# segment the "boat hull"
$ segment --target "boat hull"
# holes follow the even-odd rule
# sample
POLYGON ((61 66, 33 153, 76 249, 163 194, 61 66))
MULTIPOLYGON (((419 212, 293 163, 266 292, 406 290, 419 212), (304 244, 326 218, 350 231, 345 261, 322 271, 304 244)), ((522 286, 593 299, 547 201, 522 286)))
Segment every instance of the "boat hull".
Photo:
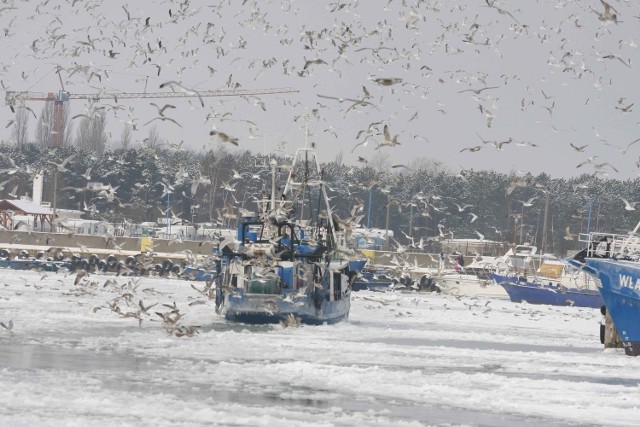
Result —
POLYGON ((393 281, 389 274, 389 270, 382 268, 370 268, 360 270, 360 274, 355 279, 352 285, 352 290, 356 291, 366 290, 379 291, 387 290, 393 281))
POLYGON ((609 259, 586 258, 587 265, 595 270, 600 280, 599 290, 620 337, 627 355, 636 356, 640 355, 640 265, 636 262, 620 261, 609 259))
POLYGON ((30 259, 18 259, 12 260, 4 259, 0 259, 0 267, 5 268, 10 268, 16 270, 35 270, 51 272, 56 272, 59 268, 68 267, 68 263, 60 262, 46 261, 30 259))
POLYGON ((373 280, 369 281, 357 280, 352 285, 352 291, 361 291, 365 290, 376 291, 383 291, 389 289, 390 285, 392 284, 392 280, 373 280))
POLYGON ((278 294, 270 295, 245 293, 241 288, 231 293, 227 293, 224 297, 222 312, 226 320, 251 324, 268 324, 279 323, 293 316, 303 324, 316 325, 336 323, 347 319, 350 311, 350 290, 337 301, 328 301, 325 294, 321 292, 295 296, 291 293, 282 295, 278 294))
POLYGON ((514 277, 503 276, 496 274, 492 274, 491 276, 495 282, 504 288, 512 302, 521 302, 525 301, 531 304, 540 304, 564 306, 575 306, 582 307, 599 308, 604 305, 604 301, 598 290, 570 288, 543 285, 536 283, 521 281, 514 277))

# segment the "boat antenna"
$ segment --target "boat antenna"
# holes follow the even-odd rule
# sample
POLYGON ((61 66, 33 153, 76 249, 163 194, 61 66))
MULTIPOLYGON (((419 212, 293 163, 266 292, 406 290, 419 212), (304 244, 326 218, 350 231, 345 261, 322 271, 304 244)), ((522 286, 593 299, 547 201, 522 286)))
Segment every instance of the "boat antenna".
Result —
MULTIPOLYGON (((318 199, 317 212, 315 220, 316 224, 316 228, 319 230, 321 225, 319 217, 322 205, 322 198, 323 196, 322 189, 321 187, 319 192, 318 190, 318 199)), ((321 183, 323 183, 324 177, 324 170, 322 170, 320 175, 320 179, 321 183)))
POLYGON ((276 197, 276 174, 277 164, 276 160, 272 158, 270 161, 270 165, 272 170, 272 182, 271 195, 271 199, 270 204, 271 202, 270 210, 274 210, 276 207, 275 203, 276 197))

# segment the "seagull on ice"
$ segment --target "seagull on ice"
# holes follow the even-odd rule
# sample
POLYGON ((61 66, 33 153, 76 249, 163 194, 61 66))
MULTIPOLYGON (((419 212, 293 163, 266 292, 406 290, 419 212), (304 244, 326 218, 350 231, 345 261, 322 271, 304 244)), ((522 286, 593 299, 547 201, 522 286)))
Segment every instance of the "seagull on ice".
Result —
POLYGON ((4 322, 0 322, 0 326, 1 326, 6 330, 9 332, 12 332, 13 326, 14 326, 13 321, 14 320, 10 320, 6 325, 4 322))

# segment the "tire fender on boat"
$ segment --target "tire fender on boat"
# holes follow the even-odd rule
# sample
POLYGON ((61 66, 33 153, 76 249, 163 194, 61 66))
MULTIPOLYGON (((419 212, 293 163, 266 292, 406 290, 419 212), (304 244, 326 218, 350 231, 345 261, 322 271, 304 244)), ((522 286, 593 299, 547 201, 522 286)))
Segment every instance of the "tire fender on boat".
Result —
POLYGON ((109 268, 114 268, 117 266, 118 262, 117 258, 113 255, 109 255, 107 258, 107 263, 109 268))
POLYGON ((171 260, 167 259, 163 261, 162 266, 162 270, 163 272, 167 272, 171 271, 173 267, 173 263, 171 260))

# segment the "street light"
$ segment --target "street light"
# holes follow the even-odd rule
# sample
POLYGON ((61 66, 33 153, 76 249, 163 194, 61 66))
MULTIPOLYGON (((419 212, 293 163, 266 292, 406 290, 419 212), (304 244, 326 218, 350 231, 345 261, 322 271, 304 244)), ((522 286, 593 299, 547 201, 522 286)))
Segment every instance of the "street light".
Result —
POLYGON ((167 190, 167 198, 166 219, 166 229, 167 229, 166 233, 167 237, 165 238, 169 239, 170 234, 171 230, 170 213, 170 197, 171 191, 167 190))
POLYGON ((412 239, 413 237, 413 210, 414 206, 418 207, 417 206, 415 202, 417 200, 421 200, 425 197, 421 191, 420 192, 416 194, 410 199, 409 204, 410 208, 409 229, 409 235, 412 239))
POLYGON ((396 203, 396 205, 399 201, 397 199, 391 198, 390 194, 391 193, 387 192, 386 216, 385 225, 385 235, 384 250, 389 250, 389 216, 390 209, 389 211, 390 206, 392 203, 396 203))

